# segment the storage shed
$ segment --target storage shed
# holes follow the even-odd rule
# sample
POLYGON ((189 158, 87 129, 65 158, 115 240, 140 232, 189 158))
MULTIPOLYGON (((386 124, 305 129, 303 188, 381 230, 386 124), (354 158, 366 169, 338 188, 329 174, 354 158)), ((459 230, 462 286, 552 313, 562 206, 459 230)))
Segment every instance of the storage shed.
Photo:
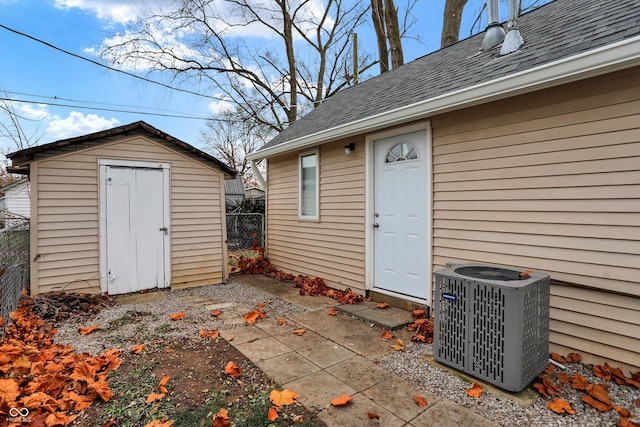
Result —
POLYGON ((224 200, 224 179, 235 177, 235 172, 215 158, 141 121, 120 127, 17 151, 6 156, 13 162, 10 171, 29 175, 31 186, 31 294, 37 294, 49 291, 77 291, 95 293, 123 294, 147 289, 172 287, 177 288, 219 283, 226 280, 226 238, 224 200))

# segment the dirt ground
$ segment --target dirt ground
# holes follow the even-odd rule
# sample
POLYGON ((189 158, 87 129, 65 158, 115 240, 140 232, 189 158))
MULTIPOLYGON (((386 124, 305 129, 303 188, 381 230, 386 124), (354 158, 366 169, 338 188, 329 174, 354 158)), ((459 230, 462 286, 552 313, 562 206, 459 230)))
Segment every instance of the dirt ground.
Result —
POLYGON ((123 355, 123 362, 119 369, 110 373, 109 384, 115 396, 109 403, 97 402, 81 414, 72 425, 82 427, 111 426, 143 426, 155 419, 175 420, 173 426, 197 427, 211 425, 212 417, 222 408, 228 408, 230 418, 235 426, 285 426, 289 425, 324 426, 313 413, 298 403, 284 408, 275 422, 268 421, 267 417, 270 406, 269 393, 277 385, 223 338, 210 339, 178 339, 159 342, 146 346, 141 354, 128 353, 123 355), (144 403, 151 392, 159 393, 158 383, 166 374, 170 378, 166 386, 168 392, 166 396, 151 404, 144 403), (232 379, 225 371, 225 367, 230 360, 242 369, 241 375, 232 379))

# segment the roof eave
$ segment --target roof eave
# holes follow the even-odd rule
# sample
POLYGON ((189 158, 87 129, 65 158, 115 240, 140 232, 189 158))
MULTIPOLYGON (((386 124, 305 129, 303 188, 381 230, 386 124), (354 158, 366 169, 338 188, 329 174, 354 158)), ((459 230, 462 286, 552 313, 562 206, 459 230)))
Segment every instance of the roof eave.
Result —
POLYGON ((257 151, 247 156, 249 160, 254 161, 332 141, 338 138, 344 138, 410 122, 443 113, 542 89, 588 78, 640 65, 640 35, 631 38, 513 74, 412 104, 403 107, 288 141, 278 145, 257 151))

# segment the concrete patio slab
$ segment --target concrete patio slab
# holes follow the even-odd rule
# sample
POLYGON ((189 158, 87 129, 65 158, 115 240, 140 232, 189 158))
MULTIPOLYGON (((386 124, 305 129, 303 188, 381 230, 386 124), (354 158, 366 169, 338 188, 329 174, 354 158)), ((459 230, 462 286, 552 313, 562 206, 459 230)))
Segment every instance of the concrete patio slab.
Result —
POLYGON ((324 371, 319 371, 285 384, 281 387, 293 390, 301 396, 297 400, 310 409, 314 408, 321 409, 327 407, 332 399, 345 395, 353 396, 356 391, 332 375, 324 371))
MULTIPOLYGON (((285 354, 292 351, 289 347, 272 337, 268 337, 237 345, 234 346, 252 361, 255 363, 285 354)), ((235 341, 235 338, 232 342, 232 345, 235 341)))
POLYGON ((387 381, 382 382, 364 391, 363 394, 383 407, 402 419, 407 422, 415 418, 427 409, 427 407, 419 407, 413 399, 414 395, 419 395, 426 399, 430 406, 442 398, 436 395, 416 390, 415 386, 404 380, 395 376, 387 381))
POLYGON ((322 421, 329 427, 367 427, 371 426, 392 427, 401 427, 406 424, 403 420, 396 416, 365 396, 359 393, 353 396, 353 401, 344 406, 336 407, 330 406, 326 408, 318 414, 318 418, 322 421), (369 418, 368 413, 376 415, 380 418, 369 418))
MULTIPOLYGON (((372 327, 361 321, 345 314, 339 313, 335 316, 330 316, 323 312, 317 311, 313 311, 292 317, 295 321, 304 327, 332 340, 355 352, 356 353, 371 359, 382 356, 392 351, 389 341, 385 340, 381 337, 383 330, 376 327, 372 327)), ((397 333, 399 338, 408 340, 410 336, 406 331, 398 331, 397 333)))
POLYGON ((280 325, 277 320, 277 318, 268 318, 260 321, 255 324, 256 327, 273 336, 279 335, 290 334, 293 330, 297 329, 302 328, 302 326, 289 319, 283 319, 288 323, 284 325, 280 325))
POLYGON ((261 339, 269 337, 269 335, 261 330, 255 327, 256 326, 246 325, 247 326, 232 329, 227 331, 223 331, 223 336, 227 339, 229 335, 233 335, 235 337, 231 343, 236 347, 241 344, 252 342, 261 339))
POLYGON ((324 340, 308 347, 299 349, 298 353, 323 369, 336 364, 342 362, 355 356, 355 353, 329 340, 324 340))
POLYGON ((280 385, 288 383, 320 371, 321 368, 295 352, 291 352, 256 363, 259 368, 280 385))
POLYGON ((403 327, 413 322, 411 312, 395 307, 389 307, 382 309, 375 307, 379 302, 371 301, 366 301, 356 304, 346 304, 337 306, 336 310, 353 315, 368 323, 372 323, 381 328, 388 330, 395 330, 403 327))
POLYGON ((392 376, 389 372, 381 368, 366 358, 358 355, 330 367, 325 370, 335 376, 345 383, 359 392, 361 392, 381 382, 386 381, 392 376))
POLYGON ((277 340, 285 344, 294 350, 302 349, 308 347, 312 347, 321 343, 327 339, 311 331, 306 331, 304 334, 300 335, 293 334, 292 332, 282 334, 274 335, 277 340))
POLYGON ((411 421, 411 425, 417 427, 456 427, 463 426, 486 427, 498 427, 499 425, 447 399, 441 399, 434 404, 430 404, 425 411, 411 421))
POLYGON ((211 303, 207 305, 204 306, 205 309, 212 311, 217 309, 224 313, 224 310, 229 309, 235 308, 237 304, 235 302, 231 302, 229 303, 211 303))

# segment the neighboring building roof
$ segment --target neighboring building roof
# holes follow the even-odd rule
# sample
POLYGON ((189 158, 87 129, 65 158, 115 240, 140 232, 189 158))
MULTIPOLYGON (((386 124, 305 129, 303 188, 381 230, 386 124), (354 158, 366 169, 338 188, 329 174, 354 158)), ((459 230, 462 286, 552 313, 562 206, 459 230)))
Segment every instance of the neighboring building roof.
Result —
POLYGON ((114 137, 118 137, 139 134, 143 134, 159 140, 168 145, 175 150, 183 152, 204 162, 220 170, 231 178, 236 177, 236 172, 218 159, 192 146, 165 133, 142 121, 138 121, 130 124, 77 137, 61 140, 46 144, 32 147, 11 153, 5 156, 12 160, 12 166, 6 169, 10 172, 25 174, 29 174, 29 162, 68 152, 76 151, 85 149, 108 142, 113 142, 114 137))
POLYGON ((500 45, 483 53, 480 49, 484 34, 479 34, 415 60, 400 67, 342 91, 326 100, 308 114, 295 122, 248 158, 255 160, 329 141, 428 117, 436 114, 561 84, 633 66, 640 65, 640 0, 557 0, 519 17, 519 30, 525 41, 521 49, 511 54, 499 57, 500 45))
POLYGON ((225 195, 238 195, 245 196, 245 191, 243 181, 241 176, 236 176, 236 178, 234 179, 225 180, 224 185, 225 195))
POLYGON ((24 178, 17 179, 17 180, 5 185, 0 187, 0 193, 3 193, 15 187, 22 186, 20 185, 25 185, 29 182, 27 177, 22 177, 24 178))

